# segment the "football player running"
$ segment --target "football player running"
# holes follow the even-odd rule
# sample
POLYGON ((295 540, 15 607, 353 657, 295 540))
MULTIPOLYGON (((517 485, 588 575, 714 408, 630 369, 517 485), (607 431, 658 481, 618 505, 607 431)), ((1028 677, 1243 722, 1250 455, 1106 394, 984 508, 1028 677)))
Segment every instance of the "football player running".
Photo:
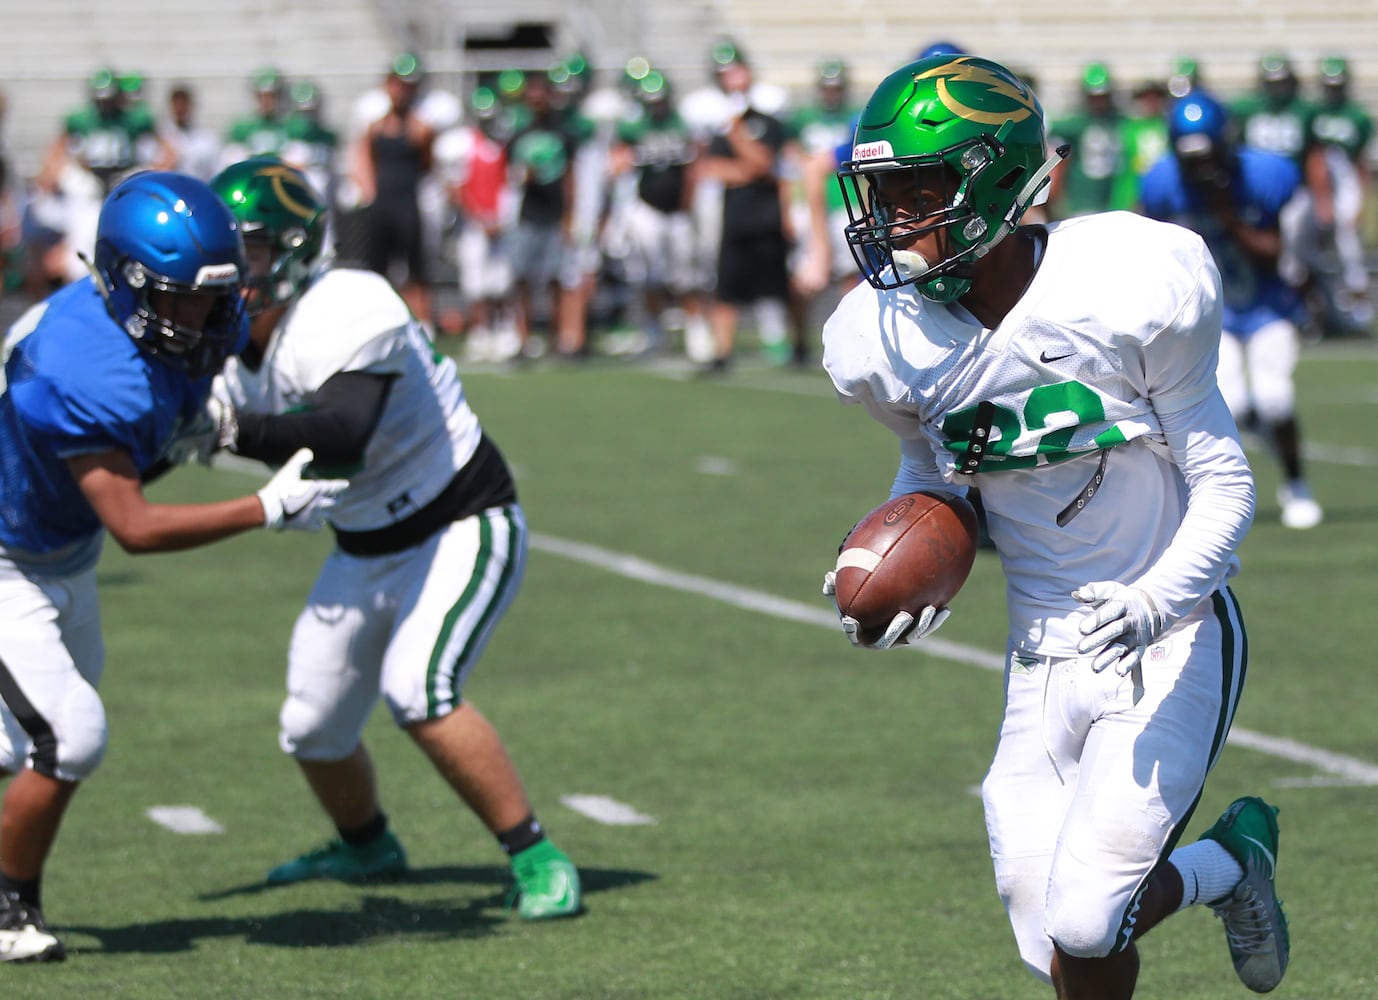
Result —
POLYGON ((244 341, 245 321, 240 294, 246 265, 239 229, 232 215, 205 183, 184 175, 149 171, 121 183, 106 197, 100 214, 91 276, 67 286, 26 312, 7 333, 0 389, 0 670, 0 777, 12 776, 0 812, 0 961, 56 961, 65 958, 65 947, 46 925, 41 906, 42 873, 68 803, 101 762, 108 741, 105 712, 97 690, 104 663, 95 571, 106 532, 131 554, 195 547, 258 527, 316 529, 343 481, 302 481, 308 453, 292 457, 258 494, 204 505, 156 504, 145 498, 142 484, 167 468, 184 429, 200 415, 215 372, 244 341))
POLYGON ((1324 515, 1305 478, 1294 379, 1300 352, 1300 333, 1293 319, 1302 309, 1302 295, 1281 273, 1280 261, 1288 239, 1284 218, 1295 205, 1303 174, 1289 157, 1234 142, 1229 111, 1205 90, 1197 89, 1172 105, 1166 117, 1171 151, 1153 164, 1141 181, 1141 202, 1145 215, 1185 226, 1201 234, 1220 270, 1223 290, 1223 332, 1216 380, 1238 422, 1256 421, 1277 456, 1285 480, 1276 493, 1284 527, 1310 530, 1321 522, 1324 515))
POLYGON ((509 468, 466 400, 454 363, 435 352, 424 330, 385 278, 370 271, 330 268, 323 257, 326 204, 299 171, 273 158, 255 158, 230 166, 211 181, 244 229, 250 272, 250 346, 228 364, 209 412, 216 427, 208 444, 272 463, 302 447, 313 447, 321 463, 349 471, 350 483, 329 518, 337 540, 295 625, 288 656, 287 697, 281 712, 281 747, 293 756, 339 835, 329 845, 271 869, 266 880, 275 886, 318 877, 352 881, 405 873, 406 855, 381 808, 372 763, 361 734, 380 696, 400 725, 509 855, 520 917, 538 919, 575 915, 581 908, 580 878, 572 862, 545 835, 497 731, 461 690, 523 580, 528 533, 509 468))
MULTIPOLYGON (((1274 808, 1254 797, 1240 798, 1195 844, 1177 847, 1228 731, 1244 679, 1246 642, 1237 604, 1226 583, 1237 571, 1236 551, 1252 520, 1256 492, 1232 417, 1213 379, 1221 331, 1220 280, 1202 240, 1188 230, 1128 213, 1096 214, 1047 226, 1020 226, 1021 216, 1041 195, 1061 153, 1047 151, 1042 106, 1018 76, 988 59, 944 55, 907 64, 880 83, 859 119, 850 161, 838 172, 849 204, 848 238, 865 281, 845 297, 824 328, 824 364, 843 402, 860 404, 899 437, 900 462, 890 493, 979 489, 1006 577, 1009 633, 1003 722, 982 795, 996 881, 1026 966, 1066 999, 1118 1000, 1134 993, 1142 934, 1179 909, 1205 902, 1223 919, 1235 971, 1256 992, 1276 987, 1288 965, 1288 929, 1273 886, 1278 834, 1274 808)), ((945 608, 897 619, 878 647, 920 641, 946 619, 945 608)))

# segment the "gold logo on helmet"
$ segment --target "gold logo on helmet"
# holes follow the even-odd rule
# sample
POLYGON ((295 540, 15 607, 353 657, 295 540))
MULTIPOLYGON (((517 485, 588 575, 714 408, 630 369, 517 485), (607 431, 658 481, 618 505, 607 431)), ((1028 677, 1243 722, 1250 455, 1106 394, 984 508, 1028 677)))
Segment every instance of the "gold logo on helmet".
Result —
POLYGON ((953 60, 938 68, 914 76, 914 82, 932 78, 936 80, 935 88, 938 99, 947 108, 959 117, 981 124, 998 126, 1009 120, 1021 121, 1035 114, 1037 106, 1032 92, 1016 78, 992 71, 988 66, 968 61, 965 56, 953 60), (990 93, 1006 98, 1012 105, 1006 110, 993 112, 980 110, 963 103, 953 92, 952 83, 973 85, 983 87, 990 93))
POLYGON ((316 213, 316 209, 304 203, 289 193, 289 184, 294 188, 301 188, 301 182, 296 171, 285 165, 270 165, 259 170, 259 175, 270 178, 273 192, 283 206, 293 213, 304 219, 309 219, 316 213))

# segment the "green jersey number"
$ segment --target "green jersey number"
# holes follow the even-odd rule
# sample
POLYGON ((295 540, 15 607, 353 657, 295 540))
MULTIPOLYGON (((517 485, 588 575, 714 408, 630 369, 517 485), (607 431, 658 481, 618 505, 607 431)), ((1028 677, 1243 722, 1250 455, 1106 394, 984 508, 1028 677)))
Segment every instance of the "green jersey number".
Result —
MULTIPOLYGON (((1081 453, 1069 451, 1068 447, 1078 427, 1105 421, 1106 416, 1102 399, 1090 388, 1076 380, 1035 387, 1026 395, 1021 414, 995 403, 983 461, 989 463, 989 471, 1023 469, 1067 459, 1081 453), (1073 421, 1059 420, 1057 429, 1048 430, 1050 417, 1070 413, 1073 421)), ((972 442, 976 440, 977 405, 948 413, 942 423, 945 448, 960 456, 965 456, 972 442)), ((1111 426, 1094 438, 1094 445, 1103 448, 1123 443, 1127 440, 1120 427, 1111 426)))

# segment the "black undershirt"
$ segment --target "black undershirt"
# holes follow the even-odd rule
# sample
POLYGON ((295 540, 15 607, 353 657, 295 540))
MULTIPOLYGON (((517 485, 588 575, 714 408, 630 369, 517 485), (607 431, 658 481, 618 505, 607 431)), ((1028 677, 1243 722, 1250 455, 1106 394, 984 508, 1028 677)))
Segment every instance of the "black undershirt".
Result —
MULTIPOLYGON (((347 476, 362 465, 365 448, 380 419, 394 376, 354 371, 333 374, 313 396, 309 408, 282 414, 241 413, 233 451, 243 456, 280 465, 302 447, 313 449, 312 467, 320 474, 347 476)), ((373 530, 357 531, 336 530, 337 542, 344 551, 365 557, 404 550, 418 544, 445 525, 492 507, 515 503, 518 497, 504 457, 485 434, 468 462, 437 496, 401 520, 373 530)))
POLYGON ((281 414, 241 413, 238 417, 238 430, 233 450, 238 454, 273 465, 281 465, 303 447, 313 449, 313 467, 321 471, 356 468, 362 463, 365 449, 382 413, 394 376, 357 371, 336 373, 326 380, 314 395, 309 408, 281 414))

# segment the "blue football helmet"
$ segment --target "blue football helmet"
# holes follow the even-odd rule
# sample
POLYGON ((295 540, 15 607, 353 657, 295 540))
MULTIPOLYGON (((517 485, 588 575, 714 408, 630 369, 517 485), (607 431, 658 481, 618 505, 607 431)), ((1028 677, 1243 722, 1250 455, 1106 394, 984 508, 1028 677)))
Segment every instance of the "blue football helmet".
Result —
POLYGON ((1185 179, 1193 187, 1228 188, 1235 156, 1232 122, 1228 110, 1205 90, 1196 89, 1176 101, 1169 110, 1167 117, 1169 142, 1185 179))
POLYGON ((1181 155, 1201 154, 1209 151, 1226 152, 1233 144, 1233 131, 1230 113, 1226 107, 1206 91, 1198 89, 1179 99, 1169 109, 1167 118, 1169 140, 1174 151, 1181 155))
POLYGON ((954 56, 965 55, 969 53, 963 47, 950 40, 935 40, 915 55, 915 61, 941 55, 954 56))
POLYGON ((103 202, 99 218, 93 266, 111 316, 148 354, 195 377, 217 372, 228 357, 242 349, 247 339, 247 320, 241 294, 248 271, 240 229, 232 212, 206 183, 184 174, 151 171, 136 174, 115 187, 103 202))

